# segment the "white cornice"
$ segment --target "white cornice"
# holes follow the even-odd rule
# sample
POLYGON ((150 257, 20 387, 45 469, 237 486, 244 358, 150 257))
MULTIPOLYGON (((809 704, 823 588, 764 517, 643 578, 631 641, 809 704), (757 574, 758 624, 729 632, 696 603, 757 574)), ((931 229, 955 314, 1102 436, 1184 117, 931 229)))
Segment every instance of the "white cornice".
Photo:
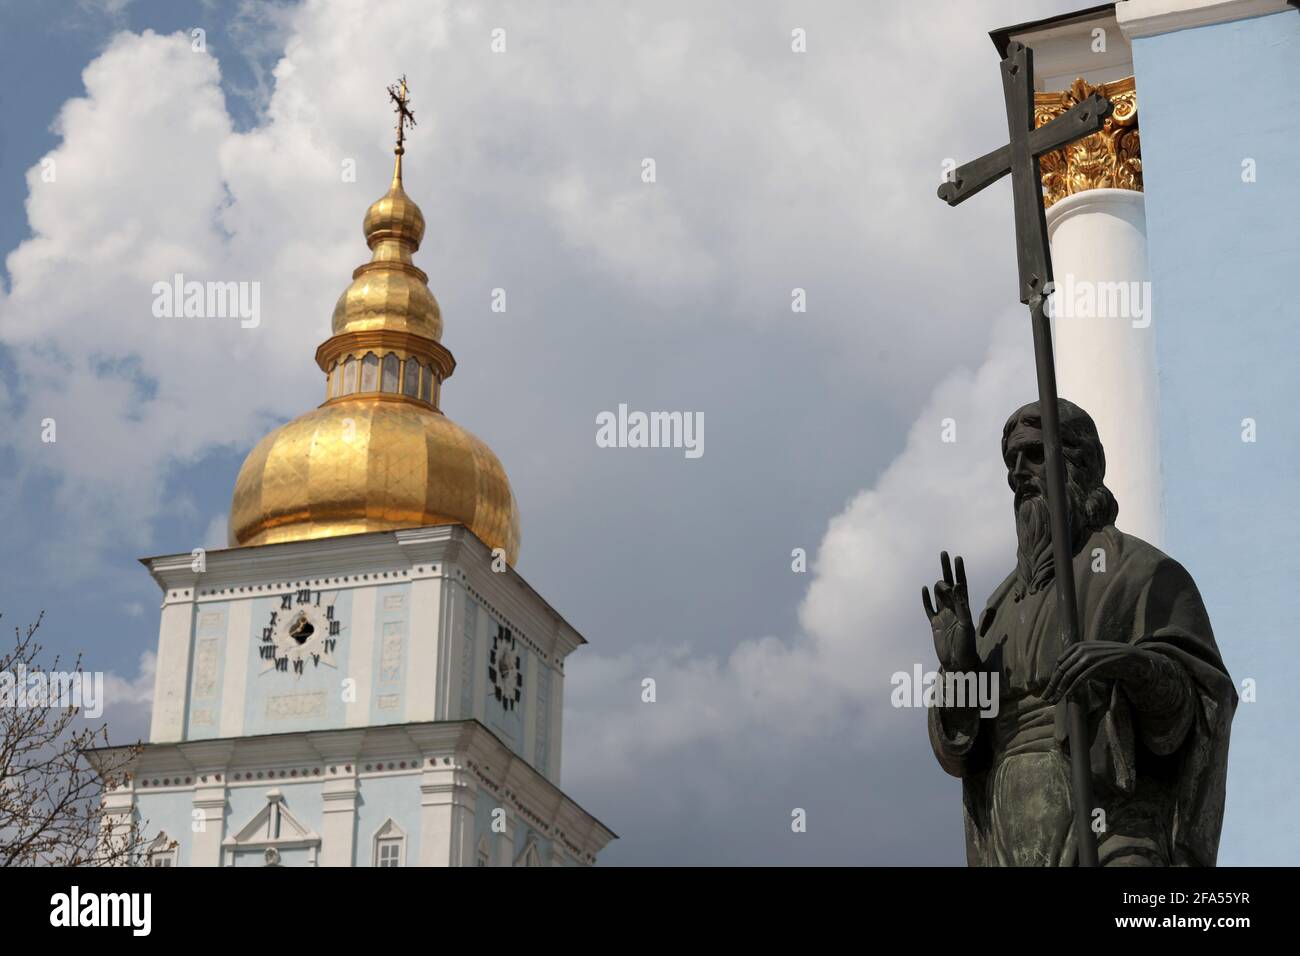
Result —
POLYGON ((1122 32, 1129 40, 1185 29, 1279 13, 1291 8, 1285 0, 1121 0, 1116 5, 1116 17, 1122 32))

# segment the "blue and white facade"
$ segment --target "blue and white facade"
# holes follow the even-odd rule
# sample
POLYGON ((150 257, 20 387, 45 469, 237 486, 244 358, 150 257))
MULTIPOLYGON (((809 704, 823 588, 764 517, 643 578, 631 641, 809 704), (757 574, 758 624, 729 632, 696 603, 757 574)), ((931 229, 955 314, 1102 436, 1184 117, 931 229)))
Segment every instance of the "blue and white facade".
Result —
POLYGON ((150 742, 133 762, 128 779, 104 796, 111 821, 136 820, 151 839, 148 863, 163 866, 325 865, 330 866, 589 865, 614 834, 559 790, 565 657, 585 641, 523 579, 462 526, 441 526, 152 558, 144 562, 164 592, 150 742))
POLYGON ((1283 2, 1160 2, 1127 0, 1116 7, 1130 40, 1142 110, 1150 273, 1158 307, 1156 343, 1160 394, 1159 412, 1166 549, 1188 567, 1202 591, 1220 647, 1243 696, 1233 726, 1221 864, 1295 865, 1293 836, 1300 833, 1292 808, 1300 774, 1293 753, 1278 753, 1276 730, 1294 722, 1294 690, 1300 683, 1294 629, 1279 608, 1293 597, 1300 574, 1300 511, 1296 506, 1300 477, 1300 297, 1295 284, 1300 241, 1300 8, 1283 2))
POLYGON ((1284 607, 1300 578, 1300 512, 1295 505, 1300 479, 1300 296, 1294 286, 1300 240, 1300 11, 1296 0, 1122 0, 1108 9, 1026 26, 1012 36, 1034 49, 1040 91, 1065 90, 1077 75, 1093 85, 1133 76, 1140 119, 1142 190, 1094 188, 1067 197, 1047 210, 1057 286, 1067 275, 1093 282, 1145 282, 1149 298, 1142 321, 1055 323, 1060 392, 1094 414, 1107 452, 1108 480, 1120 503, 1119 526, 1151 541, 1186 565, 1202 592, 1220 648, 1242 696, 1233 724, 1221 864, 1295 864, 1283 834, 1297 832, 1292 796, 1300 785, 1300 764, 1278 750, 1278 730, 1294 721, 1293 689, 1300 685, 1300 659, 1284 607))

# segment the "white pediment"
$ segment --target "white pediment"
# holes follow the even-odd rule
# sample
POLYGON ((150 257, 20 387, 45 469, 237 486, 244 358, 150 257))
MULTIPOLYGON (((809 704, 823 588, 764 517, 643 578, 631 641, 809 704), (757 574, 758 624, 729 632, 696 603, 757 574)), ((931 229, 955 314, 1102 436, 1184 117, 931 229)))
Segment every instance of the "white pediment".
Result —
POLYGON ((269 866, 272 860, 278 860, 280 851, 291 849, 308 849, 311 863, 315 864, 321 841, 319 835, 296 818, 289 810, 280 791, 274 788, 266 794, 267 802, 244 826, 222 842, 228 864, 232 864, 236 852, 263 851, 269 866))

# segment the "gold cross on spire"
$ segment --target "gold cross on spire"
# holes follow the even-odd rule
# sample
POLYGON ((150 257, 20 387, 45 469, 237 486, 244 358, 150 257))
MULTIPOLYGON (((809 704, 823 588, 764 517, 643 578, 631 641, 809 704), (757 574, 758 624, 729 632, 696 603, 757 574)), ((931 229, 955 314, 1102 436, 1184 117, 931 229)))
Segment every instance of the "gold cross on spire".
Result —
POLYGON ((398 119, 396 124, 397 140, 395 152, 399 157, 404 151, 404 130, 409 127, 413 128, 416 124, 413 111, 408 107, 408 89, 405 74, 400 79, 398 84, 388 87, 387 92, 395 104, 395 110, 398 114, 398 119))

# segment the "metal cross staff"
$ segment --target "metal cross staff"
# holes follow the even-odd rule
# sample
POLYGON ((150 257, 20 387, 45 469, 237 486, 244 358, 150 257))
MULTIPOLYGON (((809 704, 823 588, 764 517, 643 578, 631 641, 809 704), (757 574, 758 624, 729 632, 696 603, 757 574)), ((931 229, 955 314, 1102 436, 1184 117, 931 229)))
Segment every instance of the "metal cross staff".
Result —
MULTIPOLYGON (((1031 314, 1054 560, 1057 622, 1063 650, 1080 640, 1076 592, 1072 573, 1067 570, 1073 568, 1050 321, 1045 312, 1046 297, 1051 293, 1053 281, 1038 157, 1100 130, 1113 105, 1097 92, 1047 124, 1034 129, 1033 51, 1019 43, 1010 43, 1001 67, 1010 143, 956 169, 951 180, 941 184, 937 195, 954 207, 1010 172, 1012 179, 1021 301, 1029 306, 1031 314)), ((1079 866, 1098 866, 1098 850, 1090 819, 1093 803, 1086 712, 1078 693, 1068 701, 1068 726, 1071 766, 1071 792, 1079 866)))

